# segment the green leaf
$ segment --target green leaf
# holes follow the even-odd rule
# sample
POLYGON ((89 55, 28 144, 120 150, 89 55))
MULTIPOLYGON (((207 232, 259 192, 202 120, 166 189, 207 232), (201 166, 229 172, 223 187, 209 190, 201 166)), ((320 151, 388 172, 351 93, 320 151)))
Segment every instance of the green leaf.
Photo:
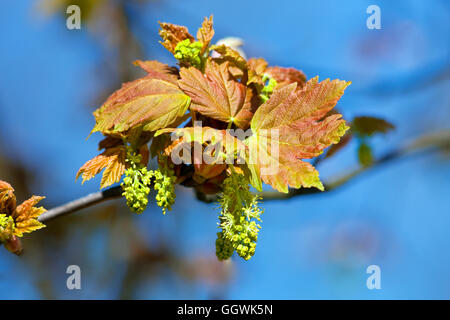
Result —
POLYGON ((178 43, 174 51, 174 57, 180 62, 180 66, 187 67, 192 66, 198 69, 203 69, 204 61, 201 51, 202 51, 203 44, 197 41, 195 42, 191 42, 187 39, 178 43))
POLYGON ((395 127, 394 125, 383 119, 375 117, 365 116, 355 117, 351 125, 352 131, 357 135, 361 137, 366 137, 374 135, 372 134, 380 133, 384 134, 394 129, 395 127))
POLYGON ((373 156, 371 147, 366 143, 364 142, 362 142, 359 147, 358 150, 358 157, 359 161, 362 166, 368 166, 372 165, 373 161, 373 156))

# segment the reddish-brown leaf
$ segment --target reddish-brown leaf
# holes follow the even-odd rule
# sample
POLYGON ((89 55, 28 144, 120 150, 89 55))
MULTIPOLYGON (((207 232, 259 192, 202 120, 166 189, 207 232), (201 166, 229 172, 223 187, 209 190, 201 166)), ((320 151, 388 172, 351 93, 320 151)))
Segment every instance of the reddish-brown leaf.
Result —
POLYGON ((202 22, 202 27, 198 30, 197 34, 197 38, 203 45, 201 53, 203 54, 210 43, 214 35, 213 22, 213 18, 212 14, 209 18, 209 19, 205 17, 203 24, 202 22))
POLYGON ((249 85, 253 83, 260 89, 264 86, 262 79, 268 65, 268 63, 262 58, 251 58, 247 61, 248 71, 248 78, 247 85, 249 85))
POLYGON ((124 143, 122 139, 111 136, 107 136, 99 142, 98 146, 98 150, 106 149, 115 147, 124 143))
POLYGON ((293 68, 273 67, 269 67, 266 71, 267 75, 268 74, 277 81, 278 86, 284 86, 293 83, 297 83, 298 88, 302 88, 306 82, 306 78, 305 74, 301 71, 293 68))
POLYGON ((211 59, 220 64, 228 62, 228 68, 229 72, 234 76, 232 77, 238 78, 242 77, 247 70, 247 62, 239 53, 239 52, 228 46, 224 44, 220 45, 215 45, 211 46, 211 50, 214 50, 220 56, 211 59))
POLYGON ((182 68, 180 72, 181 78, 178 84, 182 90, 191 97, 192 101, 191 108, 206 116, 225 122, 232 122, 240 128, 246 128, 252 116, 251 103, 251 91, 247 89, 244 85, 230 78, 226 63, 219 65, 214 62, 208 61, 204 75, 197 68, 182 68))
POLYGON ((94 112, 96 120, 96 124, 92 132, 100 131, 106 135, 116 133, 125 132, 140 125, 144 131, 155 131, 161 128, 168 127, 180 119, 185 113, 189 105, 190 101, 189 97, 182 92, 177 86, 169 82, 147 76, 125 84, 117 91, 109 97, 103 106, 94 112))
POLYGON ((12 186, 8 183, 4 181, 0 180, 0 214, 2 214, 11 215, 14 210, 16 207, 16 198, 14 194, 14 190, 12 186))
POLYGON ((171 83, 176 84, 178 77, 178 69, 174 67, 171 67, 158 61, 154 60, 150 61, 145 61, 137 60, 133 63, 145 70, 150 78, 160 79, 171 83))
POLYGON ((189 33, 187 28, 183 26, 176 25, 168 23, 159 23, 161 28, 159 34, 163 40, 163 42, 161 42, 166 49, 173 53, 174 53, 176 45, 181 41, 187 39, 191 40, 191 42, 195 41, 194 37, 189 33))
POLYGON ((281 192, 288 192, 289 186, 296 188, 303 187, 315 187, 323 189, 317 172, 311 164, 300 160, 316 157, 321 154, 325 148, 332 144, 337 143, 348 128, 340 115, 336 114, 326 117, 327 113, 334 107, 346 88, 351 83, 343 81, 328 79, 319 83, 317 77, 309 81, 302 90, 297 90, 297 83, 290 84, 275 90, 269 100, 259 107, 250 123, 253 134, 248 141, 250 153, 248 160, 248 165, 252 175, 252 183, 256 188, 261 189, 261 182, 259 178, 281 192))

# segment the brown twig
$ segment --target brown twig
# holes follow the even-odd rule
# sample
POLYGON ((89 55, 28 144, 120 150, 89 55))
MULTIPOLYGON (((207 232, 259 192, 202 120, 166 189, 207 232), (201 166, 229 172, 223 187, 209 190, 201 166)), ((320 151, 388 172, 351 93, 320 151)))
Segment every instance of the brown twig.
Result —
POLYGON ((110 188, 103 191, 96 192, 57 207, 47 211, 39 216, 38 220, 42 222, 46 222, 52 219, 74 212, 82 209, 108 200, 117 198, 121 196, 122 190, 121 186, 115 186, 110 188))

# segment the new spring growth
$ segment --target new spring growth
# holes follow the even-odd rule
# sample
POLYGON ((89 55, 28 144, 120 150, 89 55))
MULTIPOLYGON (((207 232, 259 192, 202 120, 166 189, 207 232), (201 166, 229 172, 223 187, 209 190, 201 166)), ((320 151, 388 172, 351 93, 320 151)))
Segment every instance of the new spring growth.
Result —
POLYGON ((126 198, 128 207, 134 212, 140 214, 145 210, 148 204, 148 196, 150 191, 150 187, 153 179, 154 183, 154 188, 157 192, 156 199, 158 206, 160 206, 165 214, 167 209, 170 210, 175 200, 175 192, 174 187, 176 179, 173 170, 168 164, 162 165, 160 169, 156 170, 149 170, 141 164, 141 155, 136 155, 133 151, 131 147, 127 147, 127 158, 126 160, 129 165, 128 169, 125 172, 126 176, 121 185, 124 191, 122 195, 126 198))
MULTIPOLYGON (((175 198, 174 187, 175 182, 195 188, 198 194, 222 192, 219 201, 221 207, 218 237, 216 247, 219 259, 227 259, 235 252, 246 260, 254 254, 258 235, 261 211, 258 206, 259 198, 250 192, 249 184, 261 191, 263 182, 280 192, 288 193, 291 188, 311 188, 324 189, 317 170, 304 160, 316 158, 330 145, 337 144, 348 128, 340 114, 330 112, 351 82, 340 80, 319 80, 317 76, 308 80, 300 70, 269 65, 263 58, 244 58, 231 43, 211 45, 214 34, 212 17, 205 18, 195 38, 186 27, 168 23, 160 23, 162 43, 177 59, 179 68, 156 61, 138 61, 138 65, 147 72, 145 76, 123 85, 94 112, 96 123, 92 132, 100 132, 106 137, 101 144, 105 151, 82 166, 77 174, 88 180, 103 171, 102 188, 120 181, 124 172, 123 193, 131 210, 140 213, 147 207, 149 190, 154 186, 157 204, 163 208, 163 212, 170 208, 175 198), (209 151, 205 166, 199 168, 199 164, 186 162, 186 167, 180 166, 183 161, 175 151, 183 151, 183 157, 192 152, 178 148, 186 144, 180 140, 165 141, 154 138, 176 131, 192 138, 186 145, 194 145, 194 157, 197 143, 209 151), (158 159, 159 170, 148 170, 140 161, 137 150, 138 144, 151 144, 152 155, 171 155, 169 160, 158 159), (221 146, 204 138, 206 132, 214 132, 210 137, 225 137, 227 141, 221 146), (136 144, 136 149, 127 151, 116 136, 136 144), (248 163, 251 170, 242 171, 232 167, 236 163, 248 163), (222 131, 226 128, 243 132, 241 139, 222 131), (201 135, 197 136, 197 119, 208 124, 209 129, 200 128, 201 135), (225 165, 214 160, 224 157, 225 165), (228 164, 232 172, 223 171, 228 164), (175 167, 167 167, 173 161, 175 167)), ((142 150, 142 159, 148 154, 142 150)))
POLYGON ((185 64, 193 66, 199 69, 203 69, 202 68, 203 63, 201 55, 202 47, 203 47, 202 43, 198 41, 192 42, 188 39, 178 42, 174 51, 174 56, 181 64, 185 64))
POLYGON ((126 161, 129 166, 125 172, 126 176, 121 184, 123 191, 122 195, 126 198, 128 207, 134 212, 140 214, 146 209, 148 202, 148 195, 150 191, 151 178, 153 177, 153 171, 149 171, 146 167, 141 164, 142 156, 134 153, 131 147, 127 147, 127 157, 126 161))
POLYGON ((174 204, 176 195, 175 192, 175 187, 176 177, 173 170, 172 165, 168 163, 167 159, 161 159, 164 160, 160 162, 160 168, 154 172, 154 176, 155 180, 154 187, 157 192, 156 199, 158 206, 162 207, 163 214, 166 214, 166 209, 171 210, 171 206, 174 204))
POLYGON ((0 243, 2 243, 10 239, 14 233, 14 229, 15 227, 13 218, 4 214, 0 214, 0 243))
POLYGON ((250 190, 246 176, 234 172, 227 178, 223 181, 223 191, 219 198, 219 202, 221 209, 219 220, 219 227, 222 231, 217 234, 216 247, 216 254, 219 260, 229 259, 235 250, 239 256, 246 260, 250 259, 254 255, 259 231, 261 227, 258 223, 261 219, 262 210, 258 207, 259 196, 254 194, 250 190))
POLYGON ((265 85, 262 89, 260 93, 260 97, 263 103, 267 101, 272 93, 274 89, 277 84, 277 81, 273 78, 268 75, 269 74, 264 74, 262 80, 265 85))

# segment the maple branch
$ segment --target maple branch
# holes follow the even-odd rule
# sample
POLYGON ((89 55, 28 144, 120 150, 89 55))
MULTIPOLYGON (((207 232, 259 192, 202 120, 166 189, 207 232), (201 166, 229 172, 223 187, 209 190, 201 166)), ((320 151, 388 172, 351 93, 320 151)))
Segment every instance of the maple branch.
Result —
MULTIPOLYGON (((286 194, 275 191, 268 191, 260 193, 265 201, 272 200, 283 200, 302 195, 323 194, 338 189, 354 178, 370 170, 392 162, 406 156, 420 155, 445 149, 450 149, 450 131, 445 131, 437 134, 425 136, 416 140, 412 143, 394 150, 375 160, 371 166, 361 167, 329 182, 324 184, 325 190, 324 192, 314 188, 308 188, 292 189, 286 194)), ((115 186, 103 191, 96 192, 49 210, 41 215, 37 220, 44 222, 108 200, 121 197, 122 191, 121 186, 115 186)), ((197 199, 203 202, 210 203, 217 200, 217 196, 209 197, 208 195, 197 193, 197 199)))
POLYGON ((117 198, 121 197, 122 192, 122 187, 119 185, 107 189, 103 191, 96 192, 75 200, 49 210, 40 215, 38 219, 41 222, 45 222, 64 215, 77 211, 108 200, 117 198))

